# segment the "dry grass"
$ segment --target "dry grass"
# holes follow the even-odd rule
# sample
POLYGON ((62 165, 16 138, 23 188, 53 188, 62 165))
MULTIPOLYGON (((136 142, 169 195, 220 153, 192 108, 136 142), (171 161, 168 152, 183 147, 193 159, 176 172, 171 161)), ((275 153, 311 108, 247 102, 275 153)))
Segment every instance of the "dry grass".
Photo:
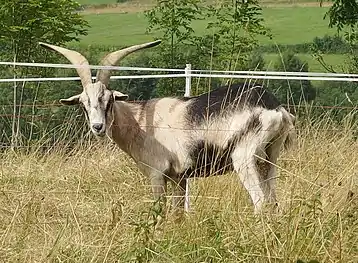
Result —
POLYGON ((320 262, 358 262, 358 221, 357 178, 358 163, 357 144, 350 129, 332 130, 332 126, 322 122, 313 126, 306 126, 300 129, 297 147, 281 157, 279 164, 278 197, 281 203, 281 212, 275 215, 265 214, 254 218, 247 196, 234 174, 191 182, 193 212, 182 222, 177 224, 168 219, 161 232, 155 232, 152 224, 151 195, 147 179, 140 175, 131 161, 117 149, 104 144, 94 145, 90 149, 74 151, 70 156, 55 152, 47 155, 3 153, 1 157, 0 228, 0 262, 295 262, 299 259, 306 261, 316 259, 320 262))

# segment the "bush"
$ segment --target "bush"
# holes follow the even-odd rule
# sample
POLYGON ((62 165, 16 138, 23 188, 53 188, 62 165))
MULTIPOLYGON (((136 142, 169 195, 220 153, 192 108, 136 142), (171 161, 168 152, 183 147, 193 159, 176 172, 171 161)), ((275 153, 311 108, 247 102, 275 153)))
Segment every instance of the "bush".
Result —
POLYGON ((248 61, 247 66, 247 70, 254 70, 261 71, 265 70, 265 62, 264 58, 263 53, 257 50, 253 52, 252 53, 248 61))
MULTIPOLYGON (((274 91, 274 92, 281 102, 287 104, 292 104, 296 105, 304 102, 308 102, 314 99, 316 95, 316 92, 309 80, 271 80, 270 83, 269 88, 274 91)), ((292 52, 285 52, 282 57, 283 58, 279 57, 274 65, 274 71, 301 72, 308 72, 308 64, 302 61, 292 52)))
POLYGON ((349 51, 349 44, 343 40, 344 39, 340 36, 336 35, 332 36, 326 35, 321 38, 316 36, 313 40, 313 44, 315 48, 325 53, 345 53, 349 51))
POLYGON ((275 45, 266 45, 258 47, 258 51, 265 53, 274 53, 291 51, 295 53, 307 53, 311 51, 313 46, 313 44, 311 43, 301 43, 299 44, 289 44, 285 45, 281 44, 275 45))
POLYGON ((316 37, 309 43, 291 44, 285 45, 281 44, 275 45, 267 45, 261 46, 257 49, 261 52, 271 53, 284 52, 290 51, 296 53, 305 53, 312 52, 312 50, 319 50, 327 54, 331 53, 336 54, 344 54, 350 51, 351 46, 346 42, 344 40, 341 36, 336 35, 332 36, 326 35, 322 37, 316 37))

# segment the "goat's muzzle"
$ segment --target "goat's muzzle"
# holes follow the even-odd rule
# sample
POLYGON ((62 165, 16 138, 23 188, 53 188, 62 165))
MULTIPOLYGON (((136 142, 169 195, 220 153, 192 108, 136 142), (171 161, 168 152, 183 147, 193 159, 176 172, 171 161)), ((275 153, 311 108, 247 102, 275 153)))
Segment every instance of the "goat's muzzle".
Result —
POLYGON ((105 135, 105 129, 103 123, 93 123, 91 129, 92 127, 92 133, 93 131, 94 135, 101 137, 105 135))

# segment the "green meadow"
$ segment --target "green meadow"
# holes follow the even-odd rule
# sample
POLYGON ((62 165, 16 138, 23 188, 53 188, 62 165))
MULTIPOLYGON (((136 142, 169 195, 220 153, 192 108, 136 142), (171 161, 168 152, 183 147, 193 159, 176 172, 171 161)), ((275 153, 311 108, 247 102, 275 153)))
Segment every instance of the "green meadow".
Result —
MULTIPOLYGON (((286 7, 277 7, 263 8, 263 12, 265 23, 271 30, 273 37, 272 39, 259 36, 260 45, 279 44, 291 45, 311 42, 316 36, 321 37, 327 34, 333 35, 336 31, 328 27, 328 21, 323 19, 325 13, 329 9, 326 7, 286 7)), ((85 45, 97 44, 115 46, 130 45, 153 40, 156 37, 160 37, 160 32, 156 32, 148 34, 146 33, 147 21, 143 12, 121 13, 108 11, 104 13, 97 14, 93 13, 84 15, 91 27, 88 35, 82 38, 80 44, 85 45)), ((300 58, 304 59, 308 62, 311 71, 321 71, 325 69, 309 54, 299 54, 300 58)), ((207 21, 194 21, 193 28, 198 35, 205 33, 207 21)), ((328 63, 335 62, 333 63, 342 62, 343 58, 342 55, 331 54, 324 56, 328 63)), ((271 62, 277 59, 277 54, 265 54, 266 61, 271 62)), ((100 1, 93 0, 93 3, 99 3, 100 1)))
MULTIPOLYGON (((323 20, 323 16, 328 9, 316 7, 277 7, 273 8, 264 8, 263 11, 266 25, 272 30, 273 40, 267 38, 261 37, 259 41, 263 44, 295 44, 309 42, 315 37, 335 33, 334 29, 329 29, 327 25, 327 21, 323 20)), ((147 21, 142 11, 137 13, 128 13, 124 14, 120 13, 86 14, 85 17, 88 20, 91 27, 88 36, 82 38, 82 44, 86 44, 100 43, 104 45, 129 45, 144 41, 151 40, 160 34, 145 34, 147 21)), ((207 21, 195 21, 193 24, 194 29, 199 35, 204 33, 207 21)))

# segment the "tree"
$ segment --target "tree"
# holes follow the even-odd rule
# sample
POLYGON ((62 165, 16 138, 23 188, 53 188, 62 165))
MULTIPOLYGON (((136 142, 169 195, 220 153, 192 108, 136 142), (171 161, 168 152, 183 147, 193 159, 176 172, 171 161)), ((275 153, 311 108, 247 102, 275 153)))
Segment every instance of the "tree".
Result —
MULTIPOLYGON (((249 62, 252 52, 257 45, 256 35, 265 35, 269 36, 269 30, 262 25, 263 21, 260 8, 257 0, 240 1, 238 0, 224 0, 218 6, 212 5, 207 6, 199 5, 200 1, 196 0, 158 0, 156 6, 151 10, 146 13, 149 23, 148 31, 156 30, 162 32, 163 43, 158 48, 154 57, 160 67, 180 68, 184 68, 186 63, 192 64, 192 69, 221 69, 230 70, 241 69, 243 70, 253 66, 249 62), (204 34, 198 35, 194 33, 192 21, 203 19, 205 16, 207 21, 204 34)), ((158 81, 158 95, 178 95, 183 92, 184 86, 184 79, 171 79, 169 84, 168 79, 158 81)), ((220 83, 220 79, 206 79, 201 81, 196 86, 196 93, 201 93, 220 83)), ((261 68, 262 61, 258 64, 261 68)))
POLYGON ((22 61, 26 60, 29 61, 43 57, 43 52, 37 48, 38 41, 48 42, 57 45, 79 40, 78 36, 87 34, 88 22, 79 14, 75 11, 81 6, 76 1, 70 0, 49 0, 45 1, 37 0, 0 0, 0 28, 1 36, 0 40, 1 46, 6 48, 7 53, 16 56, 17 60, 22 61))
POLYGON ((258 43, 256 36, 261 35, 271 37, 269 30, 263 24, 264 20, 262 16, 262 10, 257 0, 249 0, 245 1, 233 0, 224 0, 219 3, 218 6, 214 5, 210 6, 207 13, 208 18, 213 21, 208 24, 207 29, 211 31, 214 35, 215 45, 216 45, 215 54, 212 55, 217 59, 217 64, 221 69, 228 70, 243 70, 247 68, 251 54, 258 43))
MULTIPOLYGON (((193 43, 194 37, 194 31, 191 24, 193 20, 200 19, 201 11, 198 5, 201 0, 157 0, 154 8, 145 12, 145 15, 148 20, 148 25, 147 32, 160 31, 161 33, 162 44, 157 49, 155 60, 160 67, 169 68, 174 68, 179 67, 184 68, 188 57, 188 52, 193 43)), ((178 86, 185 84, 182 80, 175 80, 172 77, 169 81, 168 79, 159 80, 157 90, 158 95, 178 95, 178 86)))
POLYGON ((356 41, 357 37, 357 28, 356 28, 358 20, 358 2, 355 0, 332 0, 333 4, 329 9, 324 16, 324 19, 329 18, 329 27, 336 27, 338 32, 342 31, 345 28, 350 30, 346 32, 346 38, 349 42, 356 41))
MULTIPOLYGON (((357 29, 358 21, 358 1, 354 0, 332 0, 333 4, 326 13, 323 18, 329 20, 328 26, 337 29, 337 34, 343 32, 344 38, 349 47, 345 53, 347 57, 344 63, 341 67, 345 72, 357 74, 358 68, 358 58, 357 47, 358 33, 357 29)), ((321 84, 329 91, 321 91, 320 88, 318 103, 329 105, 343 104, 356 106, 358 102, 358 93, 357 84, 354 82, 336 82, 330 83, 326 81, 321 84), (347 98, 348 95, 349 101, 347 98)), ((322 56, 318 56, 319 62, 329 70, 334 71, 332 66, 328 66, 323 59, 322 56)))
MULTIPOLYGON (((8 61, 19 61, 23 62, 44 61, 52 62, 55 55, 38 46, 38 41, 49 42, 56 45, 60 45, 72 41, 79 41, 79 36, 87 34, 88 23, 76 11, 80 6, 76 1, 70 0, 0 0, 0 33, 1 59, 8 61)), ((33 84, 26 84, 25 90, 25 83, 19 84, 15 83, 12 88, 7 84, 2 86, 2 93, 7 95, 1 99, 8 98, 11 93, 13 97, 13 113, 14 117, 12 123, 12 141, 14 145, 19 136, 21 123, 19 118, 15 118, 16 115, 20 115, 21 105, 24 102, 29 102, 34 99, 34 95, 38 99, 37 94, 39 85, 33 84)), ((43 74, 49 75, 55 72, 53 69, 23 68, 19 67, 7 68, 1 70, 2 76, 8 76, 12 75, 18 77, 23 75, 30 76, 37 76, 43 74)))

